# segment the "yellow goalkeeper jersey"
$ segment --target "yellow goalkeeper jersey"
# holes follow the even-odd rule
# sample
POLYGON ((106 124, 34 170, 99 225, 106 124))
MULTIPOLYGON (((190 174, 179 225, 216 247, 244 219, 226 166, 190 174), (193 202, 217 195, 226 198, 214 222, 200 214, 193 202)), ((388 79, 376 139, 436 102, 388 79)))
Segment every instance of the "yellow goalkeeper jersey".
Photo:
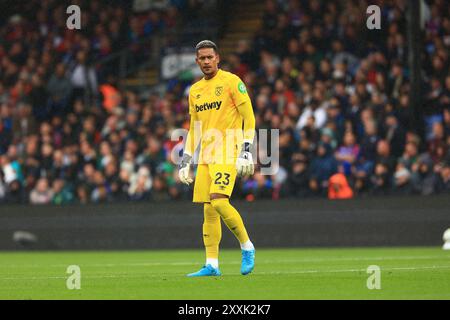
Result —
POLYGON ((243 119, 238 111, 237 107, 246 102, 251 103, 245 85, 239 77, 229 72, 219 69, 216 75, 212 78, 207 80, 203 78, 191 86, 189 93, 189 112, 192 120, 199 122, 197 129, 201 129, 201 147, 199 163, 219 163, 221 162, 230 164, 234 162, 238 154, 243 138, 243 119))

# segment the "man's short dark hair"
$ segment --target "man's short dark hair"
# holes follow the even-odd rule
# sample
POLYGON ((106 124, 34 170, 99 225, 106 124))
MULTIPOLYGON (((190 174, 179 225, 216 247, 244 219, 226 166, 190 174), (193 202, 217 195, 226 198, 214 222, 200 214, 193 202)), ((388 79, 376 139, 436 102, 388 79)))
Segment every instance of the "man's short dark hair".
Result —
POLYGON ((197 53, 199 49, 206 48, 210 48, 214 49, 215 53, 218 53, 218 48, 216 44, 212 41, 208 40, 202 40, 197 44, 195 48, 197 53))

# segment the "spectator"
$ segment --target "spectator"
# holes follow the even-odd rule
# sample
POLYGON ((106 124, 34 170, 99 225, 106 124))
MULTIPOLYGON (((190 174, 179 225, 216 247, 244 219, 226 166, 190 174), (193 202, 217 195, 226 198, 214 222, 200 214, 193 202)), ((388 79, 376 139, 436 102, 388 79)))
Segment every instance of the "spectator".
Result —
POLYGON ((12 139, 15 141, 21 141, 26 140, 27 137, 37 134, 37 129, 38 127, 35 119, 32 114, 32 110, 30 104, 19 104, 17 107, 17 111, 16 115, 13 120, 13 130, 14 134, 12 139))
POLYGON ((272 197, 273 185, 272 180, 268 178, 260 173, 256 173, 254 176, 245 180, 242 185, 242 193, 245 198, 249 201, 253 201, 254 199, 267 198, 272 197))
POLYGON ((346 176, 342 173, 336 173, 330 177, 329 182, 328 198, 332 200, 335 199, 349 199, 353 198, 353 192, 348 183, 346 176))
POLYGON ((53 190, 49 187, 48 180, 45 178, 40 178, 37 182, 35 188, 31 191, 30 196, 30 200, 31 204, 50 204, 53 198, 54 194, 53 190))
POLYGON ((288 104, 294 102, 294 95, 292 91, 287 88, 283 81, 283 80, 280 79, 275 82, 275 88, 274 92, 272 96, 272 104, 276 107, 277 113, 282 114, 284 113, 286 108, 288 104))
POLYGON ((29 96, 29 101, 32 106, 34 115, 39 121, 47 120, 50 115, 50 111, 52 111, 48 109, 47 101, 48 97, 48 93, 42 80, 39 76, 35 74, 32 78, 32 88, 29 93, 28 98, 29 96))
POLYGON ((412 167, 412 173, 411 180, 413 191, 418 193, 422 195, 430 195, 435 193, 435 189, 437 182, 437 176, 433 170, 433 162, 431 158, 428 154, 424 154, 419 157, 417 162, 412 167))
POLYGON ((12 163, 7 155, 2 155, 4 156, 0 156, 0 163, 3 174, 3 179, 6 184, 10 184, 15 181, 19 181, 19 175, 17 171, 14 167, 13 163, 12 163))
POLYGON ((393 115, 388 115, 386 118, 384 130, 384 138, 388 141, 390 145, 390 149, 391 149, 394 156, 398 157, 400 156, 405 145, 406 133, 402 126, 398 122, 397 118, 393 115))
POLYGON ((338 148, 335 154, 335 157, 339 164, 343 166, 344 174, 348 177, 352 172, 353 165, 354 165, 360 152, 360 148, 358 144, 356 144, 356 140, 355 135, 351 132, 347 132, 344 137, 343 145, 338 148))
POLYGON ((106 182, 110 187, 111 193, 113 199, 122 200, 123 200, 122 190, 122 186, 121 181, 119 177, 117 166, 117 162, 115 159, 111 159, 105 166, 103 171, 105 176, 106 182))
POLYGON ((412 189, 411 186, 411 173, 406 164, 400 161, 397 164, 396 170, 394 174, 394 189, 395 193, 405 195, 410 193, 412 189))
POLYGON ((363 159, 364 162, 368 162, 372 163, 375 161, 377 144, 379 140, 377 133, 376 123, 373 119, 364 124, 365 133, 361 141, 361 145, 359 157, 363 159))
POLYGON ((1 204, 4 200, 6 196, 6 187, 1 178, 0 179, 0 202, 1 204))
POLYGON ((12 140, 12 130, 6 126, 3 120, 2 118, 0 122, 0 155, 5 153, 8 147, 12 140))
POLYGON ((47 90, 49 94, 48 108, 52 115, 65 115, 68 110, 69 102, 72 92, 72 85, 69 78, 66 75, 65 65, 63 63, 59 63, 56 67, 55 71, 52 75, 47 85, 47 90))
POLYGON ((450 193, 450 165, 446 165, 438 171, 439 174, 438 179, 436 184, 436 188, 439 193, 446 193, 446 194, 450 193))
POLYGON ((445 136, 445 128, 441 122, 435 122, 432 127, 432 132, 430 138, 428 142, 428 148, 430 155, 432 159, 435 163, 441 161, 445 153, 446 149, 445 136))
POLYGON ((107 202, 111 200, 111 190, 109 185, 107 184, 105 179, 103 175, 100 171, 95 171, 93 174, 93 184, 91 188, 91 193, 90 197, 92 202, 97 203, 107 202))
POLYGON ((330 146, 322 143, 318 145, 316 157, 312 160, 311 165, 311 175, 309 183, 311 191, 315 194, 321 194, 327 190, 328 190, 328 180, 333 174, 337 172, 337 168, 338 164, 332 154, 330 146))
POLYGON ((65 181, 62 179, 58 179, 54 180, 53 185, 52 192, 53 190, 53 196, 52 203, 58 205, 62 205, 71 203, 73 200, 73 195, 70 191, 65 184, 65 181))
POLYGON ((408 170, 411 170, 413 165, 417 162, 418 156, 418 149, 417 145, 413 142, 408 142, 405 147, 403 155, 399 158, 398 162, 399 162, 403 163, 408 170))
POLYGON ((73 87, 73 99, 79 98, 83 99, 87 96, 91 97, 96 95, 98 87, 97 78, 95 71, 89 63, 86 51, 78 51, 76 58, 76 63, 72 71, 71 79, 71 83, 73 87))
POLYGON ((377 144, 377 148, 376 161, 377 164, 383 164, 386 166, 387 172, 388 174, 392 174, 394 171, 396 164, 396 159, 391 155, 389 143, 385 140, 379 140, 377 144))
POLYGON ((130 186, 127 190, 131 200, 137 201, 148 200, 150 197, 150 193, 152 186, 152 181, 148 167, 141 167, 135 175, 134 173, 130 179, 130 186))
POLYGON ((390 175, 390 171, 387 165, 383 161, 376 164, 374 172, 370 178, 371 184, 370 193, 373 195, 385 195, 389 194, 391 187, 390 175))
POLYGON ((77 188, 77 198, 80 204, 86 204, 89 202, 88 189, 86 185, 80 184, 77 188))
POLYGON ((303 113, 301 115, 297 123, 297 129, 303 129, 313 117, 314 121, 314 127, 317 128, 322 128, 326 121, 327 116, 325 108, 319 106, 319 102, 316 100, 312 100, 310 105, 304 109, 303 113))
POLYGON ((306 157, 303 154, 299 153, 293 156, 292 171, 288 178, 289 180, 289 184, 292 195, 303 198, 309 195, 309 178, 308 165, 306 161, 306 157))

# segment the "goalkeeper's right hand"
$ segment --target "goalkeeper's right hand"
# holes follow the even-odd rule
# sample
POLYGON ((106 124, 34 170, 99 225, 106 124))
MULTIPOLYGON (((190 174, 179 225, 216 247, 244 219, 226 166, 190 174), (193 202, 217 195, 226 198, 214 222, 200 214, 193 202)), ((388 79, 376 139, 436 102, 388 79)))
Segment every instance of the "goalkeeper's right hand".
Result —
POLYGON ((179 178, 181 182, 187 185, 188 185, 193 182, 193 179, 189 177, 190 165, 192 157, 188 154, 184 152, 181 162, 179 166, 179 178))

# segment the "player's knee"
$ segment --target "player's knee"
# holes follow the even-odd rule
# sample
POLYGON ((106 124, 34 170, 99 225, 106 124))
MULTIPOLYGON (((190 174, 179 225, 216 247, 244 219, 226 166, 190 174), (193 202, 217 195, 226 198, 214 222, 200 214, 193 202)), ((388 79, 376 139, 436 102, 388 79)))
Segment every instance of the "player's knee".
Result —
POLYGON ((213 215, 215 211, 212 205, 210 204, 212 203, 204 203, 204 211, 205 215, 213 215))
POLYGON ((222 197, 212 198, 211 199, 211 204, 214 209, 220 214, 223 207, 225 205, 229 203, 229 199, 228 197, 224 195, 219 195, 222 197))
POLYGON ((216 223, 220 223, 220 216, 218 213, 210 203, 205 203, 204 208, 204 219, 205 223, 215 224, 216 223))

